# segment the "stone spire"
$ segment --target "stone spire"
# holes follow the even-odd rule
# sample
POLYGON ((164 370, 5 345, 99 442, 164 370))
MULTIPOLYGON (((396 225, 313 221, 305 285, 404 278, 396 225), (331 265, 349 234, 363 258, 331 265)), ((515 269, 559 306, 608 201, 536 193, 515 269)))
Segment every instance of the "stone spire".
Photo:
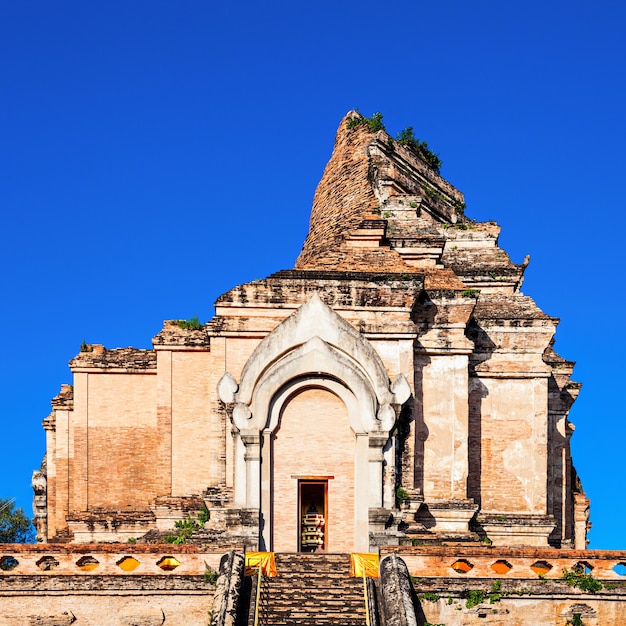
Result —
POLYGON ((406 274, 421 273, 430 287, 456 289, 477 288, 485 292, 519 292, 527 259, 523 264, 515 265, 497 244, 500 229, 494 222, 476 223, 466 217, 463 194, 439 175, 438 169, 418 143, 395 141, 382 127, 376 130, 357 112, 351 111, 342 119, 337 132, 334 149, 315 194, 311 215, 309 232, 294 268, 300 270, 369 272, 406 274))

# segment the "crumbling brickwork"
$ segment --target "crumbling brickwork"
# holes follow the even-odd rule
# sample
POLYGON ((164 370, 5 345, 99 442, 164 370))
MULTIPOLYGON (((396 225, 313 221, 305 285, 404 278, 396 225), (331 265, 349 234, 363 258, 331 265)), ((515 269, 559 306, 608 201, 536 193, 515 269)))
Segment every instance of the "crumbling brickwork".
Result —
POLYGON ((366 550, 383 545, 418 542, 490 542, 500 546, 585 547, 589 504, 574 471, 568 444, 573 430, 566 417, 581 385, 571 381, 572 363, 556 355, 553 339, 558 320, 542 312, 520 289, 528 260, 516 265, 498 245, 499 227, 494 222, 476 223, 466 216, 463 194, 442 178, 422 152, 393 139, 381 128, 374 130, 354 111, 341 122, 331 157, 314 197, 309 233, 295 267, 231 289, 217 299, 215 316, 203 326, 167 321, 153 341, 153 350, 107 349, 99 345, 87 346, 69 363, 75 380, 54 399, 52 413, 44 422, 47 434, 47 464, 37 475, 39 532, 43 541, 122 541, 167 532, 176 521, 207 509, 211 518, 195 537, 221 546, 241 541, 249 548, 301 549, 299 480, 323 482, 328 494, 326 517, 331 549, 366 550))

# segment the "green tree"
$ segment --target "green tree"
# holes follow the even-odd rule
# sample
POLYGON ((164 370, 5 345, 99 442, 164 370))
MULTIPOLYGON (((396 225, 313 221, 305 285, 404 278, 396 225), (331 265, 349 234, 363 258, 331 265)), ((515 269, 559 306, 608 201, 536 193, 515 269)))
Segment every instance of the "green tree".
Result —
POLYGON ((14 508, 13 499, 6 499, 0 498, 0 543, 33 543, 35 540, 36 532, 31 520, 27 517, 22 508, 14 508))

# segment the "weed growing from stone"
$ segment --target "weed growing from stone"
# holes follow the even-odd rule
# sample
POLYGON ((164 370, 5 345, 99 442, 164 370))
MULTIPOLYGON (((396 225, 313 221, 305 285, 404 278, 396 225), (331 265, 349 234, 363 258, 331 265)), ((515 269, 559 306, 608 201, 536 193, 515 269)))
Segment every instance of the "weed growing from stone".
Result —
POLYGON ((561 579, 569 586, 578 588, 585 592, 593 594, 603 590, 603 583, 596 579, 590 574, 586 574, 572 570, 564 570, 561 579))
POLYGON ((202 325, 197 315, 195 315, 188 320, 174 320, 174 323, 182 329, 189 330, 202 330, 202 325))

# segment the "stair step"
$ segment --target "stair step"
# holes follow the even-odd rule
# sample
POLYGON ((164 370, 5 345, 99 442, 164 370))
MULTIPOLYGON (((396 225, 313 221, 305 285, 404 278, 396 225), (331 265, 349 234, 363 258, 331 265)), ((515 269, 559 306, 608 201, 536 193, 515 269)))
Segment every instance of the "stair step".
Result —
POLYGON ((339 624, 343 626, 365 626, 365 605, 362 580, 350 577, 350 555, 342 553, 317 553, 311 554, 279 553, 274 555, 278 577, 265 579, 261 598, 262 616, 262 623, 269 626, 307 624, 319 626, 331 626, 339 624))

